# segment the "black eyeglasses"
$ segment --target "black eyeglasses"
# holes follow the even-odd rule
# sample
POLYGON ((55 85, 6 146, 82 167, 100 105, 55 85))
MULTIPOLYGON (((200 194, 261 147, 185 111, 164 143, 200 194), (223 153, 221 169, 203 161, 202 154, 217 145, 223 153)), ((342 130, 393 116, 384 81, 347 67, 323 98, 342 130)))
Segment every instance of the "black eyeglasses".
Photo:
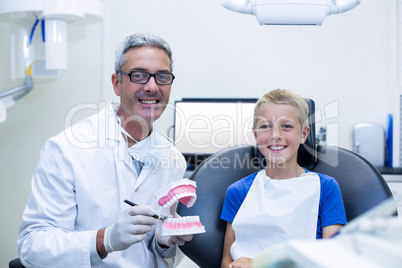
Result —
POLYGON ((143 71, 137 71, 135 70, 129 73, 127 73, 123 72, 119 70, 115 72, 117 73, 121 73, 129 76, 131 82, 139 84, 144 84, 148 83, 149 79, 154 76, 155 82, 159 85, 168 85, 172 84, 175 77, 172 73, 159 73, 153 74, 143 71))

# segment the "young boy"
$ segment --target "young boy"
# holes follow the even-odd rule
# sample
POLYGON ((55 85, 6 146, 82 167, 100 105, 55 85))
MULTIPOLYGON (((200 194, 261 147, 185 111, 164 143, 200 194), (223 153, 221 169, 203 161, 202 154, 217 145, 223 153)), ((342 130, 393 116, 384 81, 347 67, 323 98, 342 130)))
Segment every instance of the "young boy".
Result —
POLYGON ((254 112, 253 132, 259 149, 266 159, 266 168, 248 176, 232 184, 227 191, 222 211, 221 218, 227 222, 222 263, 222 267, 251 267, 252 260, 260 251, 273 245, 292 239, 302 239, 307 240, 332 237, 346 222, 346 218, 340 190, 336 180, 326 175, 312 172, 301 167, 297 162, 297 156, 299 145, 305 142, 310 130, 308 123, 308 106, 304 99, 290 91, 277 89, 265 95, 257 102, 254 112))

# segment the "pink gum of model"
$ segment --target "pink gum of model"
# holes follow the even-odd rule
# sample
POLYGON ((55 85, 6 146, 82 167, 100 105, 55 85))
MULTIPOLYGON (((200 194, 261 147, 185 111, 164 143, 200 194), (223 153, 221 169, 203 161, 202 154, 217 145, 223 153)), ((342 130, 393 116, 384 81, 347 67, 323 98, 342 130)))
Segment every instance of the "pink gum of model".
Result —
POLYGON ((159 206, 164 207, 170 207, 178 201, 182 203, 188 207, 191 207, 195 203, 196 197, 196 182, 188 179, 184 179, 172 183, 165 187, 157 193, 156 192, 155 197, 158 201, 159 206))

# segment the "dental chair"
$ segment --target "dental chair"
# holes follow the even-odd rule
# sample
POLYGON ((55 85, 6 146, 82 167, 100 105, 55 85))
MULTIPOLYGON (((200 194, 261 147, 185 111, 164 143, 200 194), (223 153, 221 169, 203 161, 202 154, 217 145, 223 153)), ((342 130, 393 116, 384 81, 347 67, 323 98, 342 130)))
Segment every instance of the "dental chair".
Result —
MULTIPOLYGON (((226 222, 220 219, 221 211, 227 189, 232 183, 264 168, 263 156, 255 146, 244 145, 223 150, 211 156, 202 162, 194 171, 189 178, 197 182, 197 200, 193 206, 188 208, 179 202, 178 213, 183 216, 199 215, 202 223, 205 227, 206 233, 194 235, 191 241, 180 247, 181 251, 195 263, 201 267, 209 268, 220 267, 222 257, 226 222)), ((390 189, 381 175, 369 162, 360 156, 348 150, 333 146, 316 146, 315 141, 314 104, 312 100, 306 99, 310 109, 309 123, 310 127, 310 134, 305 144, 300 146, 298 156, 298 164, 312 171, 329 175, 335 178, 339 185, 341 190, 348 222, 392 196, 390 189)))
POLYGON ((25 268, 25 266, 23 266, 19 258, 16 258, 9 262, 9 268, 25 268))

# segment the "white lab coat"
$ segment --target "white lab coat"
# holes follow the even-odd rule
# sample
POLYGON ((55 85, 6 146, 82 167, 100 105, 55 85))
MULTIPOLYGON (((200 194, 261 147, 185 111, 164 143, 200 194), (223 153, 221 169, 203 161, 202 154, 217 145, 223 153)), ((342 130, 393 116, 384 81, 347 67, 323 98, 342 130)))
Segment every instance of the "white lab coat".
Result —
POLYGON ((32 194, 25 209, 18 239, 18 249, 21 260, 27 267, 92 267, 167 267, 172 266, 175 248, 164 250, 157 246, 154 236, 154 231, 150 232, 145 240, 132 246, 126 250, 111 253, 102 261, 97 254, 95 242, 97 230, 114 224, 118 214, 129 206, 122 201, 127 198, 138 204, 150 205, 159 213, 162 209, 158 206, 154 193, 173 181, 182 179, 186 167, 183 155, 160 133, 156 130, 149 136, 145 146, 148 159, 152 159, 151 164, 145 165, 138 178, 126 144, 117 124, 114 109, 115 104, 109 103, 101 112, 80 122, 47 141, 42 149, 40 158, 32 178, 32 194), (164 260, 163 256, 170 257, 164 260))

